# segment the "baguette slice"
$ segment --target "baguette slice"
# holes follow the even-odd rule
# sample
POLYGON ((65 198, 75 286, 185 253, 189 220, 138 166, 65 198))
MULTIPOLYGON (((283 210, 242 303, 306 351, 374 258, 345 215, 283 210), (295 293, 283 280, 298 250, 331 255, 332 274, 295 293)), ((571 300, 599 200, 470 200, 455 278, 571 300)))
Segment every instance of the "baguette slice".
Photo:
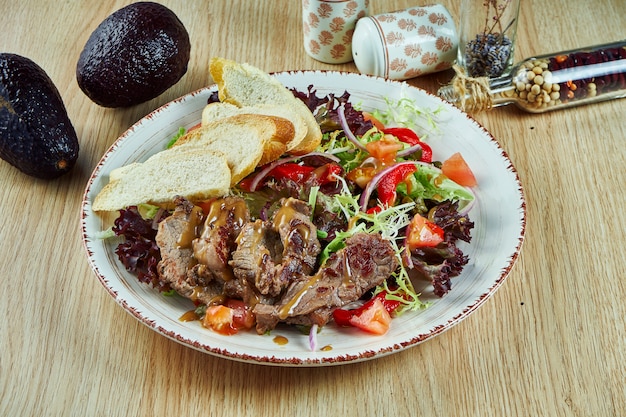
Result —
POLYGON ((199 152, 191 148, 180 147, 176 149, 171 149, 157 153, 142 163, 133 163, 117 170, 116 174, 111 176, 112 180, 101 190, 94 200, 92 207, 93 211, 112 211, 143 203, 148 203, 166 207, 170 206, 176 196, 180 195, 192 201, 201 201, 216 197, 227 195, 229 191, 231 182, 231 173, 224 154, 214 151, 199 152))
POLYGON ((176 141, 172 149, 180 147, 194 148, 199 152, 210 150, 222 152, 226 156, 226 160, 231 171, 231 185, 235 185, 254 170, 259 165, 263 165, 279 158, 286 150, 286 143, 293 139, 294 129, 292 123, 285 119, 277 117, 257 114, 240 114, 214 121, 191 131, 184 135, 176 141))
POLYGON ((210 59, 209 70, 213 79, 217 84, 220 101, 233 104, 240 107, 253 106, 263 103, 277 104, 289 107, 301 115, 307 125, 307 134, 300 144, 293 148, 290 153, 297 155, 309 153, 319 146, 322 136, 321 130, 313 114, 303 102, 295 97, 283 84, 260 69, 245 63, 238 63, 234 61, 218 57, 210 59))
POLYGON ((306 123, 302 116, 291 108, 283 105, 267 104, 239 107, 233 104, 224 102, 213 102, 204 107, 202 114, 202 124, 204 125, 220 119, 239 114, 260 114, 281 117, 290 121, 293 125, 295 130, 293 139, 286 144, 286 151, 289 152, 295 148, 303 141, 307 134, 308 128, 306 123))

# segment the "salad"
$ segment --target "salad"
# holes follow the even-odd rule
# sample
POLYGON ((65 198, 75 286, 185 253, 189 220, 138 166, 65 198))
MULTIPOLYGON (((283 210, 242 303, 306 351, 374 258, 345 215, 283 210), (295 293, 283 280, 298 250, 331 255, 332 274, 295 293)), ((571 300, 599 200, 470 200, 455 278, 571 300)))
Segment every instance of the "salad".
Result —
MULTIPOLYGON (((415 280, 428 280, 436 296, 443 297, 452 287, 452 279, 460 274, 468 259, 457 245, 458 241, 470 242, 473 223, 467 215, 475 200, 472 190, 477 184, 471 170, 459 153, 439 162, 426 141, 437 132, 433 114, 426 114, 412 101, 387 102, 388 108, 369 113, 360 110, 351 102, 349 93, 319 97, 312 86, 305 92, 293 91, 313 112, 322 130, 324 140, 316 151, 306 155, 285 157, 259 168, 232 189, 232 196, 245 201, 251 219, 260 222, 275 221, 282 209, 306 214, 304 221, 316 235, 307 237, 319 243, 319 249, 307 259, 311 270, 297 272, 300 287, 275 313, 280 319, 306 298, 305 293, 315 287, 322 273, 338 265, 358 276, 363 271, 376 278, 355 293, 356 299, 342 298, 341 302, 320 307, 316 312, 324 311, 324 319, 284 320, 308 331, 313 348, 316 333, 322 325, 332 322, 339 326, 355 327, 373 334, 385 334, 395 315, 428 307, 413 288, 415 280), (365 267, 358 271, 351 259, 365 259, 364 264, 375 263, 374 274, 365 267)), ((158 224, 172 217, 172 212, 153 206, 139 205, 122 210, 110 232, 125 239, 115 248, 120 261, 143 282, 153 286, 165 295, 174 295, 178 292, 160 277, 161 249, 157 243, 158 224)), ((212 302, 197 303, 197 309, 183 317, 200 320, 204 326, 227 335, 259 325, 265 312, 247 298, 221 297, 212 302)), ((282 299, 296 283, 287 283, 272 299, 282 299)), ((229 263, 237 272, 237 261, 232 253, 229 263)), ((352 284, 350 274, 346 273, 341 282, 352 284)), ((208 213, 211 203, 197 205, 208 213)))

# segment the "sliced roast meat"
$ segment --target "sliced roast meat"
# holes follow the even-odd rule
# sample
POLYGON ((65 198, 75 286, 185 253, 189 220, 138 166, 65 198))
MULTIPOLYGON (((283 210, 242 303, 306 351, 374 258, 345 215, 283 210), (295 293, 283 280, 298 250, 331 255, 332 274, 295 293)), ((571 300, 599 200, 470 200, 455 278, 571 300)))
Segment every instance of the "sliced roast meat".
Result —
POLYGON ((272 329, 280 322, 307 325, 324 325, 330 320, 333 310, 357 300, 367 291, 375 287, 391 276, 399 264, 391 243, 377 234, 358 233, 346 240, 346 246, 332 255, 318 273, 311 276, 302 276, 290 285, 286 292, 275 305, 257 303, 253 310, 257 320, 257 333, 262 334, 272 329))
POLYGON ((280 235, 283 246, 283 262, 297 263, 291 268, 300 269, 302 274, 309 274, 315 269, 317 257, 321 250, 321 246, 317 236, 317 230, 315 226, 311 221, 311 210, 309 204, 297 199, 291 198, 281 200, 282 205, 273 218, 274 226, 280 235))
POLYGON ((241 227, 249 218, 246 206, 242 199, 228 197, 223 199, 214 200, 209 208, 209 214, 205 218, 202 208, 181 197, 175 199, 176 207, 172 215, 160 222, 156 240, 161 252, 161 260, 158 267, 160 277, 182 296, 203 304, 212 304, 223 298, 224 282, 232 278, 228 262, 230 253, 236 245, 235 241, 241 227))
POLYGON ((281 205, 270 221, 258 220, 251 222, 244 200, 233 197, 216 200, 210 205, 208 216, 204 216, 202 209, 181 197, 176 199, 176 208, 172 215, 160 222, 156 240, 162 254, 158 268, 161 278, 180 294, 197 302, 209 305, 228 297, 241 299, 252 307, 257 320, 257 332, 264 333, 276 327, 279 322, 308 325, 324 325, 331 319, 333 310, 359 299, 367 291, 380 284, 396 270, 398 261, 391 243, 377 234, 358 233, 348 239, 345 247, 332 255, 321 269, 316 272, 317 257, 321 250, 316 228, 310 220, 310 208, 305 202, 291 198, 281 200, 281 205))
POLYGON ((245 281, 258 290, 262 296, 273 298, 280 296, 293 281, 312 273, 315 268, 317 257, 321 249, 317 236, 317 231, 310 219, 310 207, 304 202, 291 198, 281 200, 281 206, 276 212, 271 221, 257 220, 244 226, 238 238, 237 248, 232 255, 232 260, 230 264, 233 268, 235 277, 245 281))
MULTIPOLYGON (((280 259, 283 249, 279 234, 275 231, 271 222, 258 219, 254 222, 247 223, 242 229, 238 238, 237 248, 232 255, 231 265, 236 279, 242 282, 237 284, 242 290, 248 291, 250 287, 254 288, 263 295, 267 295, 271 293, 280 292, 281 284, 277 279, 280 275, 281 264, 280 259)), ((246 303, 251 294, 246 297, 242 297, 246 303)), ((233 289, 235 284, 229 284, 233 289)))
POLYGON ((161 257, 158 267, 159 276, 182 296, 203 303, 207 304, 222 292, 217 283, 203 282, 188 279, 188 273, 197 263, 193 255, 192 242, 196 235, 196 231, 202 223, 203 213, 200 207, 195 206, 187 200, 179 196, 175 199, 176 207, 172 215, 160 222, 155 240, 160 249, 161 257))
POLYGON ((243 226, 250 220, 249 212, 244 199, 237 197, 227 197, 214 200, 210 203, 208 211, 200 237, 192 241, 193 254, 200 265, 195 269, 198 276, 207 278, 208 273, 223 281, 230 281, 233 277, 232 270, 228 263, 232 253, 236 247, 236 240, 243 226))

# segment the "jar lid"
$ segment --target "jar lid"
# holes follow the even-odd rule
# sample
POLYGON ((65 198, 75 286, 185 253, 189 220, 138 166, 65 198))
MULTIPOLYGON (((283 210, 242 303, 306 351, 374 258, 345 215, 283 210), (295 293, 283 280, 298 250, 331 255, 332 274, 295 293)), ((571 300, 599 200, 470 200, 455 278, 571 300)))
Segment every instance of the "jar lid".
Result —
POLYGON ((367 16, 358 20, 353 34, 352 43, 352 54, 354 62, 359 72, 364 74, 385 77, 385 67, 384 45, 381 33, 376 26, 372 19, 367 16))

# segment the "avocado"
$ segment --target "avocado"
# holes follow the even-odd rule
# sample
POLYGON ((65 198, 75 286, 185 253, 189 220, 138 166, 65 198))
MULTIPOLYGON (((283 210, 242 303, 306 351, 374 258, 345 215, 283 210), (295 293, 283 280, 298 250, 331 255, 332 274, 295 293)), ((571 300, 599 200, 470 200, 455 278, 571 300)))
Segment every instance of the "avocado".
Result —
POLYGON ((66 173, 74 166, 78 156, 79 148, 77 136, 58 90, 44 70, 29 58, 9 53, 0 53, 0 157, 28 175, 44 179, 53 179, 66 173))
POLYGON ((189 35, 183 24, 173 12, 165 6, 151 2, 137 2, 122 8, 109 15, 92 33, 80 55, 76 70, 78 84, 83 92, 94 102, 104 107, 129 107, 146 101, 156 97, 172 86, 186 73, 191 49, 189 35))

